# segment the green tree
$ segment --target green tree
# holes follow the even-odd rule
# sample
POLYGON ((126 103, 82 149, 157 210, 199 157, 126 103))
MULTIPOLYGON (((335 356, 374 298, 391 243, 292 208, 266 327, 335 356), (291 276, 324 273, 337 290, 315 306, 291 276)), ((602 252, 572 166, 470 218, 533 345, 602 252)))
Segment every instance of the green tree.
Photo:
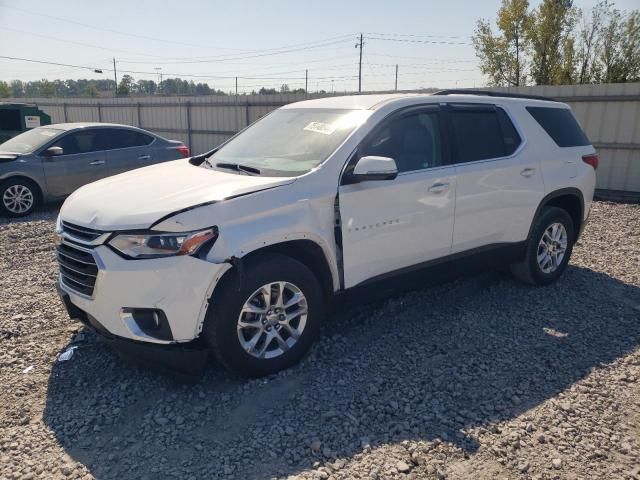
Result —
POLYGON ((601 34, 601 44, 597 55, 595 80, 606 83, 612 83, 636 81, 640 78, 640 11, 636 10, 627 13, 611 8, 606 12, 601 34))
POLYGON ((8 83, 4 81, 0 81, 0 98, 7 98, 11 96, 11 90, 8 83))
POLYGON ((51 97, 55 95, 55 90, 53 82, 46 79, 43 79, 36 83, 38 84, 38 92, 40 96, 45 97, 51 97))
POLYGON ((11 92, 11 96, 15 98, 22 97, 26 96, 25 95, 25 91, 24 84, 21 80, 12 80, 10 83, 11 92))
POLYGON ((117 91, 117 95, 127 96, 131 93, 135 93, 136 88, 136 84, 134 78, 126 73, 122 78, 118 86, 117 91))
POLYGON ((578 12, 574 6, 572 0, 543 0, 539 7, 531 14, 531 21, 528 25, 527 35, 530 42, 532 54, 530 73, 533 81, 538 85, 546 85, 562 83, 561 77, 566 81, 573 79, 573 67, 570 63, 576 60, 569 58, 569 63, 565 57, 565 49, 569 47, 568 55, 573 56, 573 42, 572 33, 575 25, 578 12))
POLYGON ((156 93, 157 87, 156 82, 152 80, 138 80, 137 85, 137 91, 140 93, 150 95, 156 93))
POLYGON ((525 52, 528 46, 528 40, 527 33, 530 29, 531 17, 528 10, 529 6, 528 0, 503 0, 496 21, 499 33, 494 33, 488 20, 484 19, 479 20, 474 34, 472 38, 476 53, 481 62, 480 67, 482 73, 488 76, 491 85, 498 86, 517 86, 526 84, 525 66, 525 52))
POLYGON ((93 82, 89 82, 83 89, 82 92, 84 96, 93 97, 95 97, 94 98, 99 96, 99 94, 98 90, 96 86, 93 82))
POLYGON ((577 83, 582 84, 591 83, 594 79, 597 68, 597 58, 598 52, 601 46, 601 33, 606 16, 611 9, 611 4, 608 0, 604 0, 595 5, 588 16, 583 13, 581 26, 578 32, 578 46, 576 54, 577 66, 577 83))

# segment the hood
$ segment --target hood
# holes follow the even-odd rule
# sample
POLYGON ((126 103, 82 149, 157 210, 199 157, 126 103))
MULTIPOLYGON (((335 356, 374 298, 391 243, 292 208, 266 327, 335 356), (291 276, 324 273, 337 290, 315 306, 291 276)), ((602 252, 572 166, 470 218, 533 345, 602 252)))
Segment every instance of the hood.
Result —
POLYGON ((230 173, 204 168, 190 164, 188 160, 182 159, 135 170, 103 179, 87 185, 75 191, 65 202, 60 212, 62 220, 92 229, 107 231, 148 228, 160 219, 173 213, 203 204, 222 201, 238 196, 286 184, 292 183, 296 178, 284 177, 264 177, 230 173))

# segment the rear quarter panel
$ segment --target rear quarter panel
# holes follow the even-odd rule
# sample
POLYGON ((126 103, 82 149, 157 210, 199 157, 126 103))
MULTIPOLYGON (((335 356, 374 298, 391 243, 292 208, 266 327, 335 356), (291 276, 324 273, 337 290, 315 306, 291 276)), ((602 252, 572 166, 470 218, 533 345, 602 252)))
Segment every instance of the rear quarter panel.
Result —
MULTIPOLYGON (((595 187, 595 172, 592 167, 582 162, 582 156, 595 153, 594 147, 590 145, 574 147, 559 147, 536 120, 523 108, 519 117, 538 155, 545 188, 545 195, 561 189, 571 187, 578 188, 582 193, 584 200, 584 220, 588 215, 589 209, 592 201, 595 187)), ((557 108, 558 104, 554 102, 553 107, 557 108)))

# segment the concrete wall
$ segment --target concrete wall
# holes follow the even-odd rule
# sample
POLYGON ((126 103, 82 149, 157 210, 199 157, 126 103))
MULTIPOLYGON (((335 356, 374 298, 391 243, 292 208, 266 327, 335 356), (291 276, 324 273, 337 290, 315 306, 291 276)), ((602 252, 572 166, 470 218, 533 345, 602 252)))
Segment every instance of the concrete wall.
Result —
MULTIPOLYGON (((310 98, 319 98, 327 95, 313 94, 280 94, 270 95, 167 97, 98 98, 34 98, 9 100, 35 103, 52 117, 53 122, 99 121, 127 124, 143 128, 169 138, 180 140, 189 145, 193 153, 202 153, 221 143, 240 129, 274 109, 285 104, 310 98)), ((640 83, 626 84, 585 85, 497 88, 492 90, 550 96, 570 104, 587 134, 598 150, 600 158, 600 166, 597 172, 597 188, 603 190, 640 193, 640 83)))

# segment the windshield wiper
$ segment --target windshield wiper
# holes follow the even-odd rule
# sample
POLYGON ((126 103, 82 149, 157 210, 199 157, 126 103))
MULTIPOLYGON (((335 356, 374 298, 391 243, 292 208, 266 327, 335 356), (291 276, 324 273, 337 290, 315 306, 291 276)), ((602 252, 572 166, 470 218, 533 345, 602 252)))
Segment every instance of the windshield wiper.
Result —
POLYGON ((260 169, 250 166, 237 163, 217 163, 214 165, 218 168, 229 169, 246 173, 247 174, 260 175, 261 173, 260 169))

